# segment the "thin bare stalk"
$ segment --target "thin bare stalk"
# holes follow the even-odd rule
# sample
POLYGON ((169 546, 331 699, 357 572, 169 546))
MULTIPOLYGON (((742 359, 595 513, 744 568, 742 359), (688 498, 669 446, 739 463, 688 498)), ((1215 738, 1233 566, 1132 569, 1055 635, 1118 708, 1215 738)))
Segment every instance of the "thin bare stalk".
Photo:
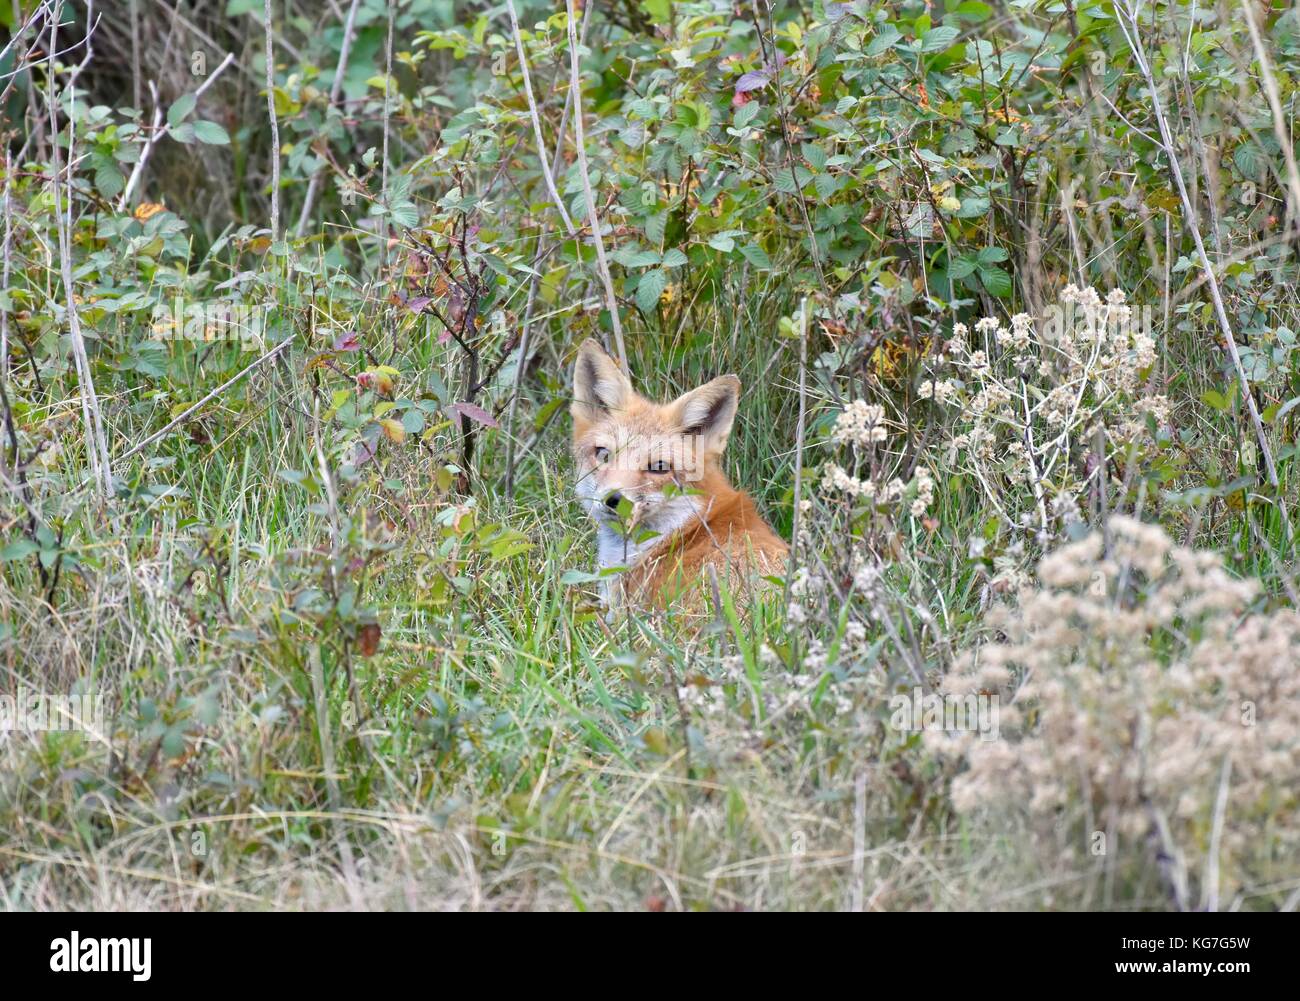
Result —
MULTIPOLYGON (((353 0, 346 19, 339 59, 329 95, 329 104, 331 108, 337 104, 341 93, 351 48, 354 26, 360 0, 353 0)), ((323 167, 312 174, 296 227, 295 234, 299 239, 304 236, 324 172, 323 167)))
MULTIPOLYGON (((157 105, 157 86, 151 81, 150 88, 155 100, 155 108, 152 133, 146 142, 118 201, 119 211, 128 206, 154 149, 158 142, 172 131, 171 124, 162 124, 162 110, 157 105)), ((233 53, 227 53, 222 62, 194 93, 197 101, 235 60, 233 53)))
POLYGON ((602 279, 614 334, 618 361, 625 375, 630 375, 627 356, 616 297, 604 247, 587 161, 581 99, 581 86, 579 65, 580 48, 576 33, 573 0, 566 0, 567 24, 570 52, 570 89, 573 105, 574 134, 579 171, 583 186, 587 216, 596 252, 598 268, 602 279))
POLYGON ((1287 505, 1281 494, 1274 458, 1223 301, 1218 281, 1211 266, 1199 228, 1199 221, 1185 182, 1157 86, 1140 38, 1136 12, 1128 3, 1117 3, 1115 7, 1118 16, 1117 21, 1149 93, 1159 132, 1160 146, 1164 153, 1179 196, 1186 224, 1193 238, 1199 258, 1205 265, 1205 274, 1217 319, 1235 369, 1264 463, 1267 479, 1274 492, 1273 500, 1280 513, 1289 549, 1294 547, 1294 538, 1287 505))
POLYGON ((1287 179, 1290 197, 1288 202, 1286 217, 1289 231, 1300 213, 1300 174, 1294 154, 1292 137, 1281 104, 1278 85, 1264 47, 1251 3, 1241 0, 1241 7, 1246 19, 1251 39, 1260 68, 1264 91, 1268 100, 1273 120, 1275 135, 1280 145, 1287 171, 1287 179))
POLYGON ((265 80, 269 121, 271 132, 271 178, 270 233, 273 244, 278 238, 280 233, 280 140, 274 96, 274 38, 272 12, 272 0, 264 0, 265 52, 266 65, 265 80))
MULTIPOLYGON (((387 0, 387 25, 385 51, 385 86, 382 139, 381 178, 380 202, 387 210, 388 204, 389 148, 391 107, 390 102, 392 87, 392 61, 395 8, 396 0, 387 0)), ((387 264, 388 232, 387 215, 380 220, 380 262, 379 273, 382 280, 387 264)))
POLYGON ((554 177, 548 162, 547 150, 532 86, 527 57, 520 32, 516 11, 513 0, 507 0, 507 8, 511 24, 514 41, 522 73, 525 92, 538 151, 539 160, 547 188, 567 232, 570 237, 575 236, 575 228, 555 184, 554 177))
MULTIPOLYGON (((794 186, 801 215, 810 243, 810 252, 820 285, 824 289, 828 288, 819 251, 806 200, 796 175, 793 140, 786 109, 781 67, 779 61, 772 18, 771 0, 765 0, 768 30, 772 40, 772 52, 771 61, 773 82, 777 98, 777 111, 782 130, 782 141, 786 152, 787 166, 794 186)), ((762 40, 762 27, 758 20, 758 0, 754 0, 755 24, 761 44, 762 40)))
MULTIPOLYGON (((528 294, 522 320, 520 343, 506 427, 507 437, 506 471, 504 481, 504 491, 508 501, 513 501, 516 469, 516 417, 526 362, 531 348, 532 316, 540 281, 538 266, 551 249, 540 241, 533 262, 534 272, 530 279, 528 294)), ((562 160, 562 153, 571 110, 573 94, 570 88, 566 96, 565 106, 556 135, 556 147, 551 166, 552 176, 558 171, 562 160)), ((589 3, 585 9, 580 35, 580 42, 585 44, 592 8, 589 3)))
POLYGON ((1206 867, 1202 891, 1202 911, 1217 912, 1219 908, 1220 880, 1220 866, 1219 859, 1222 834, 1228 798, 1231 770, 1231 756, 1225 753, 1221 769, 1220 778, 1213 818, 1209 850, 1206 861, 1206 867))
POLYGON ((798 563, 801 517, 803 458, 805 441, 807 397, 807 352, 809 309, 808 298, 804 297, 801 307, 799 379, 799 403, 796 434, 795 457, 795 473, 793 491, 792 536, 790 546, 789 564, 785 585, 785 608, 789 606, 790 588, 798 563))
POLYGON ((140 51, 139 0, 130 0, 131 46, 132 84, 133 107, 139 109, 143 98, 140 51))
POLYGON ((75 161, 75 82, 93 54, 91 41, 95 27, 94 5, 92 0, 87 8, 87 33, 83 60, 72 72, 69 82, 70 91, 68 161, 66 175, 61 183, 59 177, 62 172, 61 153, 57 140, 58 126, 54 89, 55 74, 54 55, 57 50, 57 34, 61 4, 51 21, 51 38, 48 65, 48 110, 51 134, 56 140, 52 143, 53 161, 53 188, 62 280, 66 297, 70 340, 77 370, 90 473, 105 500, 112 496, 112 484, 106 435, 80 322, 73 278, 71 241, 73 208, 72 166, 75 161), (66 214, 64 210, 63 190, 66 186, 67 197, 66 214))
MULTIPOLYGON (((10 248, 11 242, 12 214, 10 204, 10 188, 12 177, 12 167, 9 149, 6 143, 4 156, 5 164, 2 206, 4 221, 3 245, 0 249, 3 259, 3 271, 0 277, 0 289, 8 289, 11 267, 10 248)), ((8 365, 8 328, 9 310, 0 310, 0 381, 7 377, 8 365)))

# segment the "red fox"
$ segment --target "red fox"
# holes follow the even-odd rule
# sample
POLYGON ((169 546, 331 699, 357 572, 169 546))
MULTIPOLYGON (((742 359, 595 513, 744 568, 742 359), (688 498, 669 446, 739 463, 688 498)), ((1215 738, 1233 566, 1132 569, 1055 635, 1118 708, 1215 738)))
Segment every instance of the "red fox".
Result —
POLYGON ((749 496, 731 486, 719 465, 738 409, 740 381, 735 375, 723 375, 663 405, 641 397, 616 363, 595 340, 587 339, 580 347, 574 369, 573 446, 578 474, 576 494, 597 524, 599 566, 626 568, 616 577, 606 577, 605 597, 611 611, 624 602, 657 609, 669 606, 700 612, 705 592, 699 585, 715 572, 737 592, 755 575, 785 574, 788 548, 759 514, 749 496))

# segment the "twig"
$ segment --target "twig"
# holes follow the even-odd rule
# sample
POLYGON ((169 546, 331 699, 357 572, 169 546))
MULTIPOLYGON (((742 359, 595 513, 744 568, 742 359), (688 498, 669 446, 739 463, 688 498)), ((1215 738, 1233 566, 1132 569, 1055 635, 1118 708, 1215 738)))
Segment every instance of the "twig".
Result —
MULTIPOLYGON (((537 147, 539 160, 547 188, 569 236, 575 236, 575 228, 556 187, 552 171, 548 163, 547 150, 540 122, 540 117, 533 93, 527 58, 519 28, 516 10, 512 0, 507 0, 507 8, 511 24, 516 49, 522 71, 524 86, 537 147)), ((591 222, 594 230, 595 221, 591 222)))
POLYGON ((1240 383, 1243 398, 1253 425, 1265 467, 1267 479, 1274 492, 1273 501, 1279 510, 1289 550, 1294 548, 1294 537, 1286 503, 1281 494, 1278 476, 1272 452, 1224 305, 1218 281, 1214 274, 1199 228, 1196 213, 1185 183, 1156 83, 1140 40, 1136 12, 1126 3, 1116 3, 1117 21, 1149 92, 1160 136, 1160 144, 1179 195, 1185 220, 1204 268, 1217 319, 1240 383))
POLYGON ((865 837, 866 819, 866 781, 867 775, 864 768, 854 779, 854 814, 852 880, 852 895, 851 912, 860 914, 863 910, 863 894, 864 864, 866 853, 865 837))
POLYGON ((1251 39, 1259 64, 1265 92, 1271 110, 1276 137, 1281 147, 1287 172, 1287 179, 1290 197, 1287 206, 1286 218, 1288 224, 1285 228, 1289 230, 1297 223, 1297 217, 1300 212, 1300 171, 1297 167, 1292 139, 1280 101, 1278 86, 1265 50, 1251 4, 1245 0, 1241 0, 1241 6, 1248 26, 1251 39))
MULTIPOLYGON (((567 19, 570 53, 570 89, 572 98, 575 141, 579 171, 583 186, 587 217, 596 251, 598 268, 603 282, 614 334, 619 364, 625 376, 630 374, 617 302, 607 261, 590 179, 585 145, 579 65, 579 45, 576 34, 573 0, 566 0, 567 19)), ((587 0, 589 6, 594 0, 587 0)))
MULTIPOLYGON (((787 168, 790 172, 792 184, 795 188, 800 211, 810 242, 810 251, 821 289, 828 289, 814 230, 802 188, 797 179, 792 135, 786 110, 782 77, 782 73, 772 20, 771 0, 765 0, 768 28, 769 33, 772 37, 772 53, 771 62, 774 86, 776 91, 778 116, 782 129, 783 142, 787 156, 787 168)), ((757 30, 761 47, 762 39, 762 27, 758 20, 758 0, 753 0, 757 30)))
POLYGON ((785 585, 785 604, 788 609, 791 585, 797 565, 799 546, 801 494, 806 421, 807 386, 806 381, 807 366, 808 300, 805 295, 801 307, 799 383, 799 404, 796 434, 795 461, 795 474, 793 499, 792 533, 789 564, 785 585))
POLYGON ((279 205, 280 183, 280 144, 277 114, 275 108, 274 85, 274 37, 272 19, 272 0, 264 0, 266 80, 266 88, 268 111, 271 133, 271 165, 272 173, 271 186, 270 231, 272 244, 278 239, 280 219, 279 205))
MULTIPOLYGON (((319 645, 313 645, 309 652, 310 675, 313 691, 318 739, 321 749, 327 798, 332 813, 337 816, 341 809, 341 797, 336 774, 331 722, 329 718, 323 668, 319 645)), ((356 863, 350 844, 342 827, 334 828, 347 887, 354 904, 358 903, 356 863)))
MULTIPOLYGON (((128 205, 154 148, 163 137, 171 133, 172 127, 170 123, 162 124, 162 110, 157 105, 157 86, 151 81, 150 88, 155 100, 155 108, 152 133, 146 142, 118 201, 119 212, 128 205)), ((233 53, 227 53, 222 62, 194 93, 196 101, 206 91, 235 59, 233 53)))
POLYGON ((1225 754, 1221 768, 1220 780, 1213 819, 1209 850, 1206 861, 1206 870, 1202 890, 1202 911, 1217 912, 1219 908, 1219 886, 1220 878, 1219 859, 1220 845, 1228 797, 1231 768, 1231 755, 1225 754))
MULTIPOLYGON (((390 98, 392 87, 392 60, 395 11, 396 0, 387 0, 387 25, 385 49, 385 88, 383 118, 380 203, 387 209, 388 205, 389 148, 391 107, 390 98)), ((382 283, 387 266, 388 234, 388 216, 384 215, 379 223, 380 249, 379 275, 382 283)))
MULTIPOLYGON (((513 384, 506 429, 507 452, 504 491, 508 502, 513 502, 516 467, 516 420, 518 405, 526 363, 531 348, 532 314, 540 282, 539 264, 553 248, 541 246, 540 242, 532 263, 534 274, 530 277, 529 289, 522 320, 518 359, 513 384)), ((572 106, 573 90, 569 89, 556 136, 556 148, 551 167, 552 176, 559 169, 566 132, 572 106)), ((592 6, 588 4, 585 9, 580 35, 580 42, 585 43, 591 15, 592 6)), ((557 68, 556 77, 560 74, 557 68)))
MULTIPOLYGON (((8 289, 11 266, 10 254, 12 217, 10 207, 10 189, 12 178, 12 167, 9 149, 6 143, 4 156, 5 164, 2 209, 4 220, 3 244, 0 253, 3 257, 3 270, 0 276, 0 289, 8 289)), ((8 330, 9 310, 0 310, 0 380, 6 379, 8 370, 8 330)))
POLYGON ((238 373, 213 390, 197 402, 189 407, 158 431, 117 457, 114 461, 119 463, 137 454, 178 426, 186 422, 188 418, 217 396, 236 383, 255 368, 277 355, 293 341, 291 335, 252 362, 238 373))
MULTIPOLYGON (((339 59, 329 95, 329 104, 331 108, 337 104, 341 93, 351 48, 354 25, 360 0, 353 0, 346 19, 339 59)), ((300 239, 304 235, 323 175, 323 169, 319 169, 312 174, 294 234, 300 239)), ((386 79, 386 100, 388 83, 386 79)))
MULTIPOLYGON (((25 35, 27 31, 40 17, 48 15, 48 2, 42 2, 19 28, 13 32, 9 41, 0 52, 0 64, 3 64, 5 58, 25 35)), ((33 50, 39 45, 39 32, 32 49, 20 56, 15 54, 14 64, 15 68, 8 74, 9 81, 0 93, 0 104, 7 100, 10 90, 15 84, 33 50)), ((16 5, 14 9, 15 19, 19 11, 16 5)))
POLYGON ((48 75, 49 87, 47 96, 53 151, 53 186, 62 278, 66 295, 70 339, 77 370, 90 471, 105 500, 112 495, 112 484, 106 437, 78 313, 72 267, 72 167, 75 160, 75 94, 76 80, 92 56, 91 38, 95 29, 94 4, 91 0, 87 12, 86 52, 82 61, 73 71, 70 78, 71 104, 69 119, 68 163, 66 174, 67 210, 64 214, 61 186, 58 179, 62 169, 59 145, 57 140, 58 126, 54 88, 55 74, 54 53, 57 49, 57 33, 61 4, 51 21, 51 36, 48 75))

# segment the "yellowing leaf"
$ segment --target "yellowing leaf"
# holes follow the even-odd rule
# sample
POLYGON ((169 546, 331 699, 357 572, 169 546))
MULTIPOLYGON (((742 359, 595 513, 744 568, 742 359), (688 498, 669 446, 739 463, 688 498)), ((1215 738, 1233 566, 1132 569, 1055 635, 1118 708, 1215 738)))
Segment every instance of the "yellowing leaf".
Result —
POLYGON ((395 444, 401 444, 405 439, 407 433, 401 422, 390 418, 380 419, 379 424, 384 435, 386 437, 395 444))
POLYGON ((135 208, 133 215, 139 221, 143 222, 155 215, 165 210, 165 206, 159 203, 143 202, 135 208))

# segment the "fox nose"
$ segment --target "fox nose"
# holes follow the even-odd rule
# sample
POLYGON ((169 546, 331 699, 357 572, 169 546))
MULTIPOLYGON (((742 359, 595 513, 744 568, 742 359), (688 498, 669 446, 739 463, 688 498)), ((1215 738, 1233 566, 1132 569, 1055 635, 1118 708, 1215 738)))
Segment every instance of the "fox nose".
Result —
POLYGON ((604 499, 604 504, 612 511, 616 511, 623 498, 621 492, 615 490, 608 493, 604 499))

